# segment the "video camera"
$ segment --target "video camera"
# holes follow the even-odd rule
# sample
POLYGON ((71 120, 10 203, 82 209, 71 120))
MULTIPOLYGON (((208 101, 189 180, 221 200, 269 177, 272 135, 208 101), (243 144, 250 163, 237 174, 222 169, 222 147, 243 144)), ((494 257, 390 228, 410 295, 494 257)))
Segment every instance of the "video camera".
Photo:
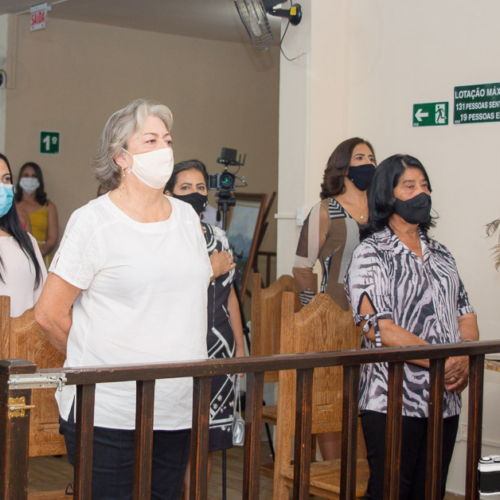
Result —
POLYGON ((237 155, 237 150, 228 148, 222 148, 221 155, 217 160, 217 162, 225 165, 223 173, 213 174, 209 174, 208 179, 208 190, 217 190, 223 192, 231 192, 236 190, 236 175, 228 171, 228 166, 235 166, 242 167, 245 163, 246 155, 242 158, 240 153, 238 160, 236 159, 237 155))

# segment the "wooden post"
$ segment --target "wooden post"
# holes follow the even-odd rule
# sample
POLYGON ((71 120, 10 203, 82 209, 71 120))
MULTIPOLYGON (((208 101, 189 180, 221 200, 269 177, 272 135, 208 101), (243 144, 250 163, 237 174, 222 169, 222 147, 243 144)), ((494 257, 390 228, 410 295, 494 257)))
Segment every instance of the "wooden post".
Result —
POLYGON ((193 382, 193 420, 191 438, 191 455, 190 500, 203 500, 207 498, 208 482, 208 457, 209 435, 209 415, 211 395, 211 377, 194 377, 193 382))
POLYGON ((95 390, 95 384, 78 385, 76 401, 77 407, 77 413, 75 439, 75 463, 74 486, 74 496, 75 500, 86 500, 91 498, 92 486, 93 454, 94 418, 95 390))
POLYGON ((360 365, 345 365, 343 368, 343 403, 342 434, 341 477, 340 497, 342 500, 353 499, 356 495, 356 477, 357 455, 357 445, 358 405, 359 391, 360 365))
POLYGON ((402 421, 403 375, 404 377, 404 362, 390 362, 389 367, 388 390, 387 414, 386 431, 385 466, 384 489, 384 498, 388 500, 398 500, 399 494, 401 447, 402 421))
POLYGON ((443 440, 443 422, 444 400, 444 382, 445 358, 439 358, 430 360, 430 374, 429 409, 428 421, 426 467, 426 499, 433 500, 441 499, 442 452, 443 440))
POLYGON ((477 479, 477 470, 478 462, 481 456, 482 434, 483 391, 484 377, 484 363, 485 355, 469 356, 469 388, 468 411, 467 463, 466 468, 466 483, 465 498, 468 500, 475 500, 479 498, 477 479))
POLYGON ((305 369, 303 370, 297 370, 296 395, 295 441, 294 460, 293 493, 293 500, 305 499, 309 498, 311 453, 312 410, 312 399, 314 369, 305 369))
POLYGON ((31 405, 31 389, 17 390, 9 390, 8 380, 10 376, 16 374, 27 374, 36 372, 36 366, 28 361, 7 359, 0 361, 0 497, 4 500, 26 500, 28 496, 28 468, 29 446, 30 409, 22 409, 23 405, 27 406, 31 405), (14 404, 18 405, 17 412, 13 408, 14 404))
POLYGON ((152 461, 153 447, 154 391, 155 393, 155 380, 149 381, 137 381, 136 414, 135 444, 134 451, 134 500, 146 500, 151 498, 152 461))
POLYGON ((255 499, 259 498, 260 469, 259 471, 260 459, 262 420, 262 409, 264 378, 264 372, 259 372, 255 373, 247 373, 247 385, 245 412, 245 435, 244 466, 243 499, 255 499))

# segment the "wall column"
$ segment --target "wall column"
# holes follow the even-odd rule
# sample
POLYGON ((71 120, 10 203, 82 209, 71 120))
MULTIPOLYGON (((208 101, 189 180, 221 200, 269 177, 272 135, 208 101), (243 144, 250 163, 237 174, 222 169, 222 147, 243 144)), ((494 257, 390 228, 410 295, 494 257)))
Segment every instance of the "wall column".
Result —
MULTIPOLYGON (((347 0, 301 0, 304 15, 301 24, 296 27, 290 26, 284 38, 283 50, 288 58, 296 60, 288 61, 282 54, 280 64, 280 105, 278 214, 277 275, 291 274, 295 250, 300 229, 295 217, 306 216, 311 207, 319 201, 320 184, 327 159, 336 145, 345 138, 347 89, 346 90, 347 58, 348 50, 346 32, 348 9, 347 0)), ((282 34, 288 24, 283 21, 282 34)))

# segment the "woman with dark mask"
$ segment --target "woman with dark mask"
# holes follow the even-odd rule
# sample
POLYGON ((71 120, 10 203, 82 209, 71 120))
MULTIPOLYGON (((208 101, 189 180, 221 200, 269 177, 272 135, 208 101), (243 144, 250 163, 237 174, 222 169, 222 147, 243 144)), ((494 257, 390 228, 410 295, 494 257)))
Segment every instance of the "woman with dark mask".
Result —
MULTIPOLYGON (((343 286, 343 281, 346 269, 354 249, 359 242, 359 231, 368 221, 367 189, 370 185, 376 166, 375 153, 370 143, 358 137, 347 140, 338 145, 329 158, 325 171, 320 196, 322 201, 314 206, 308 216, 302 229, 295 257, 293 272, 302 305, 308 304, 313 297, 316 288, 313 277, 313 268, 317 260, 321 262, 323 274, 320 289, 320 293, 327 293, 343 310, 348 310, 349 306, 343 286)), ((318 434, 317 438, 319 447, 324 460, 340 459, 340 432, 318 434)))
MULTIPOLYGON (((208 291, 208 319, 207 342, 208 354, 210 359, 237 357, 245 357, 243 332, 239 304, 232 284, 235 278, 235 268, 211 281, 208 291)), ((209 451, 209 468, 211 463, 212 452, 231 448, 234 407, 234 377, 230 375, 223 375, 212 378, 210 413, 209 451)), ((204 164, 196 159, 175 164, 172 175, 165 188, 165 194, 190 204, 200 217, 208 203, 207 192, 208 175, 204 164)), ((210 257, 216 252, 230 252, 229 244, 225 232, 218 227, 207 224, 201 222, 210 257)), ((190 470, 188 466, 184 487, 184 497, 189 499, 189 474, 190 470)))
MULTIPOLYGON (((382 162, 375 173, 369 195, 370 221, 361 234, 362 241, 355 250, 345 278, 345 287, 356 324, 363 327, 363 348, 396 347, 474 341, 478 339, 478 329, 476 317, 458 273, 455 261, 449 251, 442 245, 428 236, 428 231, 434 224, 431 214, 431 188, 428 176, 423 166, 416 158, 406 155, 395 155, 382 162)), ((402 451, 400 469, 400 499, 425 499, 426 441, 428 414, 429 379, 428 359, 405 363, 403 384, 402 451)), ((370 471, 370 477, 366 499, 383 499, 388 374, 387 363, 362 365, 359 406, 370 471)), ((468 357, 452 357, 445 362, 445 378, 442 469, 442 494, 444 498, 447 475, 458 427, 461 404, 460 394, 468 384, 468 357)))

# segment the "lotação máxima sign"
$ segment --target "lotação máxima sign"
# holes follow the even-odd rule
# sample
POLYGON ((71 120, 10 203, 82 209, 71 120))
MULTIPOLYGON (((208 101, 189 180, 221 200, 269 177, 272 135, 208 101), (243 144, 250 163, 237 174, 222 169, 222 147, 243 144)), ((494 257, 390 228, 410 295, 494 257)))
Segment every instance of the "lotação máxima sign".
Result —
POLYGON ((500 83, 485 84, 454 87, 454 124, 500 122, 500 83))

